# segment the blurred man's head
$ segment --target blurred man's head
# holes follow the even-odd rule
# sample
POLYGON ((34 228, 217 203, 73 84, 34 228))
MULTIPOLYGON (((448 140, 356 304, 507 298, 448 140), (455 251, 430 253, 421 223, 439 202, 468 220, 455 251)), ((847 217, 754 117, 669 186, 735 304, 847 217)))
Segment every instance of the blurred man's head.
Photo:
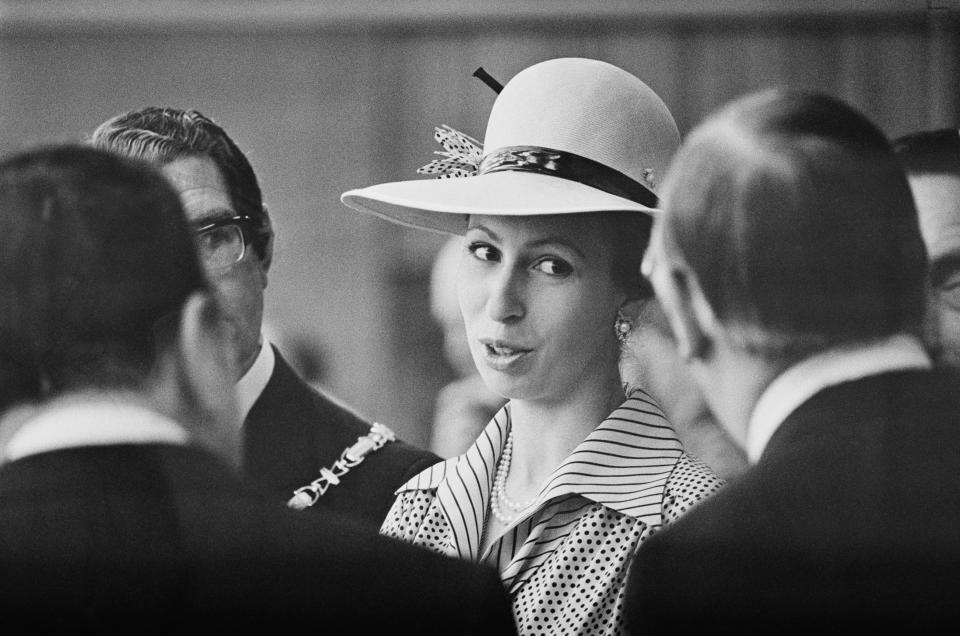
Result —
POLYGON ((921 231, 927 248, 930 268, 928 318, 925 333, 927 342, 940 362, 954 366, 960 366, 960 131, 955 128, 920 132, 899 138, 894 144, 898 157, 906 169, 918 212, 921 231))
POLYGON ((149 166, 89 147, 57 146, 21 153, 0 162, 0 258, 0 410, 25 402, 42 402, 62 397, 88 394, 126 396, 182 421, 202 442, 210 442, 218 452, 235 453, 222 436, 233 415, 233 395, 223 375, 233 373, 232 363, 217 351, 226 342, 220 312, 209 292, 178 197, 164 177, 149 166))
MULTIPOLYGON (((922 319, 926 258, 907 181, 885 136, 862 115, 841 102, 820 94, 768 91, 738 99, 705 121, 688 137, 675 158, 663 188, 664 213, 660 218, 645 269, 652 277, 685 357, 708 363, 719 345, 780 367, 832 347, 873 341, 893 334, 919 332, 922 319)), ((716 393, 717 385, 703 387, 716 393)))
POLYGON ((199 236, 201 260, 233 329, 233 345, 239 373, 244 373, 253 363, 259 350, 263 307, 263 293, 272 256, 273 233, 255 173, 245 156, 223 129, 197 111, 149 107, 118 116, 104 123, 93 133, 91 141, 95 146, 147 161, 160 167, 179 193, 190 225, 199 236))

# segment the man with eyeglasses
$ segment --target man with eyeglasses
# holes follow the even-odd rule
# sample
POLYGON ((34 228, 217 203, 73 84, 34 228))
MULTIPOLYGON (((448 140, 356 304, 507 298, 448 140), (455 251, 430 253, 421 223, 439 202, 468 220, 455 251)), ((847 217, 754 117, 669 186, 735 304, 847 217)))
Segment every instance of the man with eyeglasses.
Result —
POLYGON ((922 234, 926 245, 930 265, 925 339, 938 363, 960 368, 960 130, 952 128, 919 132, 901 137, 894 142, 895 152, 906 169, 916 205, 922 234))
POLYGON ((303 381, 261 332, 264 297, 275 237, 254 170, 241 150, 219 125, 195 110, 149 107, 114 117, 98 127, 91 137, 91 144, 158 165, 180 194, 188 218, 194 229, 202 263, 227 316, 238 369, 237 395, 243 426, 243 466, 245 474, 275 492, 278 499, 298 509, 336 509, 378 526, 392 503, 394 489, 439 459, 433 454, 395 440, 388 428, 371 424, 303 381))

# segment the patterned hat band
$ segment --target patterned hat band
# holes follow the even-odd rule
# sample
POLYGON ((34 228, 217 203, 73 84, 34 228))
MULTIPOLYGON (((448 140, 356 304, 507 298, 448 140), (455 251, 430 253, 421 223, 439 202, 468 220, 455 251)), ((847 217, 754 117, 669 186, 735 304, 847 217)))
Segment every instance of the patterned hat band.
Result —
POLYGON ((645 186, 625 174, 599 162, 568 152, 535 146, 510 146, 501 148, 483 157, 477 171, 477 175, 508 171, 537 173, 561 178, 583 184, 616 196, 621 197, 650 208, 658 207, 658 197, 645 186))

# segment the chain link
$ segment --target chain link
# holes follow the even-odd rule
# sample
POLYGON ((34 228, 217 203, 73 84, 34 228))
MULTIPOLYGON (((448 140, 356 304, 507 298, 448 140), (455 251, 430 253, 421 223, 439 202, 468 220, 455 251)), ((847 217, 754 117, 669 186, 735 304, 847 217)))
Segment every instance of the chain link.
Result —
POLYGON ((366 456, 380 449, 387 443, 396 439, 394 432, 383 424, 373 423, 370 430, 366 435, 359 437, 355 443, 343 450, 340 456, 331 467, 321 467, 319 477, 303 487, 296 489, 287 506, 296 510, 303 510, 314 505, 331 487, 340 483, 342 477, 348 473, 351 468, 361 463, 366 456))

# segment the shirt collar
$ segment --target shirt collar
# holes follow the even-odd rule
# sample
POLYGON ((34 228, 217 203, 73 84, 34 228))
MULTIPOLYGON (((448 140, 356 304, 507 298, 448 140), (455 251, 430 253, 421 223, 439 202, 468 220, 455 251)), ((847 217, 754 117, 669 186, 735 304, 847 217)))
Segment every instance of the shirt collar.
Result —
POLYGON ((261 345, 260 350, 253 364, 250 368, 237 383, 235 388, 238 411, 240 416, 237 421, 242 424, 246 419, 247 415, 266 387, 272 375, 275 364, 275 356, 272 345, 266 337, 261 334, 261 345))
POLYGON ((905 334, 898 334, 869 344, 836 348, 812 356, 791 367, 774 379, 762 393, 754 408, 747 431, 747 454, 751 464, 758 461, 771 437, 792 412, 819 392, 829 387, 870 376, 888 372, 915 369, 929 369, 932 365, 930 359, 917 337, 905 334))
POLYGON ((656 525, 660 524, 662 497, 667 478, 683 451, 681 444, 660 408, 648 394, 638 389, 585 438, 552 474, 539 498, 540 502, 569 494, 577 494, 624 514, 656 525))
MULTIPOLYGON (((565 495, 576 494, 652 525, 662 524, 662 500, 666 481, 682 451, 682 446, 662 412, 650 396, 641 390, 636 391, 587 436, 552 474, 529 510, 533 512, 551 500, 565 495)), ((397 491, 436 489, 436 497, 453 530, 455 547, 461 558, 472 558, 477 554, 496 469, 511 424, 509 402, 493 418, 475 442, 464 454, 437 464, 410 480, 397 491)), ((527 515, 516 518, 510 527, 526 520, 527 515)))
POLYGON ((185 429, 174 421, 144 407, 128 404, 97 400, 89 402, 58 404, 42 410, 39 414, 19 423, 17 428, 3 449, 3 461, 12 461, 32 455, 69 448, 123 444, 148 444, 152 443, 187 444, 189 437, 185 429))

